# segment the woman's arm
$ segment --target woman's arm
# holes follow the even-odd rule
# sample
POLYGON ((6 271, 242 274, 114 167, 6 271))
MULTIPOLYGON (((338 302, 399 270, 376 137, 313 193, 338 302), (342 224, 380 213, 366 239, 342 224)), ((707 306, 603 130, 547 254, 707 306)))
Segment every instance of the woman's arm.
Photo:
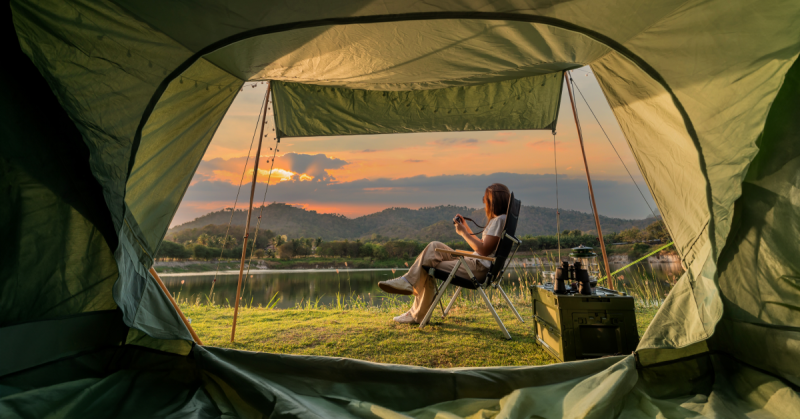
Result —
POLYGON ((475 235, 471 235, 471 231, 462 218, 459 217, 455 227, 457 233, 463 237, 473 250, 482 256, 489 256, 495 249, 501 237, 493 236, 487 236, 482 240, 475 235))

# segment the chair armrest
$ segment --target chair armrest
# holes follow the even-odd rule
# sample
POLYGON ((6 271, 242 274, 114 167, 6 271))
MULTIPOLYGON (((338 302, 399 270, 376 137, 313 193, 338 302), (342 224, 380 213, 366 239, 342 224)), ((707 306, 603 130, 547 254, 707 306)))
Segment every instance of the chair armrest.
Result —
POLYGON ((494 257, 480 256, 466 251, 456 250, 450 250, 438 248, 434 250, 438 252, 450 254, 454 256, 461 256, 485 260, 492 262, 496 261, 494 257))

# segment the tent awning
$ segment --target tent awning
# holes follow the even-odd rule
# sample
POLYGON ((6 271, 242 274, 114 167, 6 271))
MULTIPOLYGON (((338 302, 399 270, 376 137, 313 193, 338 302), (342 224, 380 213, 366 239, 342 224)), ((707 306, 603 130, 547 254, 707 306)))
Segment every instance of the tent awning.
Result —
POLYGON ((500 130, 534 130, 555 128, 563 83, 561 72, 472 86, 460 86, 426 90, 392 91, 362 90, 273 81, 275 120, 279 137, 293 137, 457 131, 500 130))

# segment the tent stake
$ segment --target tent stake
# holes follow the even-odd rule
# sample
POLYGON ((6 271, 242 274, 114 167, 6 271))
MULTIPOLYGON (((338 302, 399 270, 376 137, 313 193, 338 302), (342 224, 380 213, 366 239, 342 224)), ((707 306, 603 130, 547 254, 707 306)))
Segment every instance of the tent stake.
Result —
POLYGON ((589 169, 584 146, 584 142, 581 129, 578 118, 576 106, 570 82, 570 77, 565 70, 564 76, 567 86, 570 100, 575 121, 579 138, 581 149, 587 180, 592 208, 601 249, 605 267, 609 281, 609 285, 612 290, 616 288, 613 278, 610 275, 611 272, 609 264, 605 245, 603 237, 595 200, 589 169))
POLYGON ((264 126, 266 122, 267 109, 269 104, 269 99, 271 91, 271 83, 268 83, 267 88, 266 99, 264 103, 263 114, 259 137, 258 145, 254 163, 254 168, 250 194, 249 205, 246 222, 245 233, 243 240, 243 248, 240 266, 234 312, 231 335, 231 343, 234 342, 239 305, 241 294, 244 266, 246 258, 247 245, 249 234, 250 220, 252 212, 255 188, 257 179, 259 159, 264 135, 264 126))
POLYGON ((149 271, 156 281, 159 286, 166 295, 189 331, 193 339, 197 344, 202 346, 203 344, 199 337, 193 329, 185 315, 181 311, 176 302, 152 266, 149 271))

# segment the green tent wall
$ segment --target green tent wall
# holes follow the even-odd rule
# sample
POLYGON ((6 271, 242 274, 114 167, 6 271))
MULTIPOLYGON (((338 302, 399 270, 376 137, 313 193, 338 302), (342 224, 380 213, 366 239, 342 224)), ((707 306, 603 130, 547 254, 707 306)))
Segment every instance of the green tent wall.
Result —
MULTIPOLYGON (((5 417, 408 417, 532 417, 792 417, 800 415, 798 348, 800 342, 797 172, 800 81, 800 3, 793 1, 666 1, 645 5, 632 1, 445 1, 433 3, 366 1, 238 2, 44 1, 12 1, 4 32, 9 44, 17 43, 2 69, 7 86, 2 95, 0 230, 6 239, 0 258, 0 416, 5 417), (688 269, 659 312, 634 355, 542 367, 431 370, 342 359, 248 353, 193 345, 187 330, 147 272, 156 249, 221 118, 244 81, 263 80, 351 92, 376 92, 427 99, 447 91, 472 90, 549 75, 591 64, 688 269)), ((368 114, 354 111, 349 125, 318 124, 334 136, 377 121, 368 114)), ((399 113, 408 133, 440 127, 399 113)), ((276 108, 326 99, 308 88, 306 100, 277 102, 276 108)), ((452 129, 498 129, 475 118, 452 129)), ((528 128, 510 120, 504 129, 528 128)), ((315 126, 300 118, 294 127, 315 126)))

